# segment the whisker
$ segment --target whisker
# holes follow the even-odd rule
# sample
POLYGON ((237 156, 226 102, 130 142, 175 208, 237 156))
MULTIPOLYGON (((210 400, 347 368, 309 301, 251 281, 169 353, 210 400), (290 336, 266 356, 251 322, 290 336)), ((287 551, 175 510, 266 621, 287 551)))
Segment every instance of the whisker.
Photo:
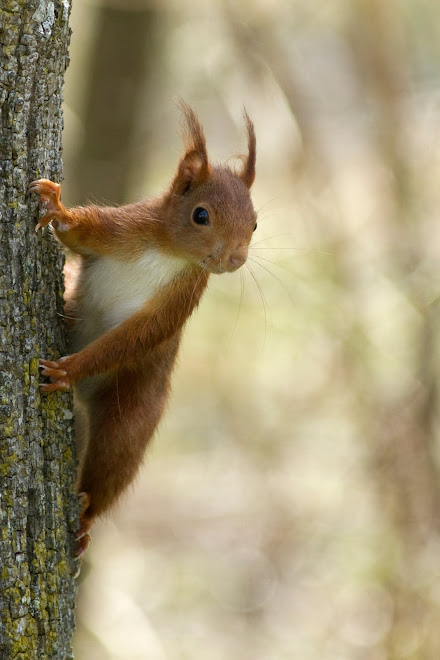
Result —
POLYGON ((273 197, 275 198, 270 199, 260 206, 256 211, 257 215, 267 206, 273 202, 279 199, 279 196, 273 197))
POLYGON ((62 318, 65 319, 76 321, 85 321, 86 319, 79 317, 75 316, 71 316, 63 314, 64 313, 57 312, 57 315, 62 318))
POLYGON ((251 254, 250 257, 252 257, 255 259, 259 259, 259 260, 267 262, 281 269, 282 269, 291 275, 295 275, 296 273, 294 272, 283 263, 278 262, 263 256, 255 254, 251 254))
POLYGON ((258 255, 250 255, 249 259, 250 258, 254 257, 253 258, 252 260, 259 259, 259 260, 267 262, 284 270, 290 274, 290 275, 294 275, 294 274, 288 267, 283 264, 277 262, 262 256, 258 255))
POLYGON ((116 390, 117 400, 119 415, 120 419, 122 419, 122 414, 120 405, 119 390, 119 386, 118 375, 119 373, 117 369, 116 374, 116 390))
MULTIPOLYGON (((251 257, 249 257, 253 262, 272 276, 282 287, 286 292, 292 304, 295 304, 295 301, 293 297, 291 292, 281 278, 280 278, 267 267, 257 261, 251 257)), ((256 258, 263 259, 261 256, 256 258)), ((269 261, 269 263, 274 263, 267 260, 264 261, 269 261)))
POLYGON ((265 298, 264 293, 257 279, 255 274, 247 261, 246 266, 251 274, 254 281, 259 292, 262 302, 263 306, 265 323, 264 332, 263 351, 265 346, 267 334, 267 302, 265 298))
POLYGON ((294 234, 290 233, 282 233, 278 234, 265 237, 255 242, 252 242, 251 247, 252 247, 261 243, 267 240, 279 237, 286 237, 286 236, 290 237, 294 237, 294 234))
POLYGON ((290 247, 254 247, 254 244, 250 246, 250 249, 261 250, 291 250, 303 252, 315 253, 322 254, 330 256, 334 256, 334 253, 316 248, 312 248, 290 247))
MULTIPOLYGON (((206 270, 202 267, 201 270, 196 281, 188 303, 188 310, 191 310, 193 299, 195 295, 195 293, 200 282, 202 277, 206 274, 206 270)), ((210 257, 206 262, 207 265, 212 258, 212 257, 210 257)))
POLYGON ((251 247, 252 249, 261 250, 303 250, 301 251, 307 250, 307 248, 291 247, 254 247, 252 244, 251 247))
POLYGON ((240 296, 238 310, 236 315, 234 324, 231 336, 231 338, 233 337, 237 327, 238 321, 242 307, 243 300, 244 296, 244 283, 245 285, 244 277, 244 273, 242 269, 240 269, 240 296))

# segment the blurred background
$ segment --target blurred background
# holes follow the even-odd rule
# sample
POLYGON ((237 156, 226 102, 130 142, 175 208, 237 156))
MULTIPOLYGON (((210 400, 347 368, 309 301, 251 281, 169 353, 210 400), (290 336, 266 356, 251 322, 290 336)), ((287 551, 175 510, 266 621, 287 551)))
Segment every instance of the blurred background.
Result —
POLYGON ((135 485, 109 519, 97 524, 81 577, 75 656, 81 660, 367 660, 440 658, 440 618, 439 341, 440 73, 440 5, 434 0, 212 0, 124 0, 108 2, 73 1, 71 57, 65 89, 65 204, 136 201, 167 187, 180 156, 178 97, 182 97, 196 109, 204 126, 211 160, 222 161, 246 149, 242 104, 255 122, 258 146, 257 177, 252 194, 260 216, 248 265, 233 275, 213 276, 201 307, 187 326, 168 410, 135 485))

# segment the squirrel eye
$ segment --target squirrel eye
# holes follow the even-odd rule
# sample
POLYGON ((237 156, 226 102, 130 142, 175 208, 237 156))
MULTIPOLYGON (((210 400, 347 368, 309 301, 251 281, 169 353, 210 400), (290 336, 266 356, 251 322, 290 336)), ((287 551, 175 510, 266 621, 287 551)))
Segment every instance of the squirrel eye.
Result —
POLYGON ((197 207, 193 212, 192 217, 193 220, 196 224, 201 225, 208 225, 210 224, 208 211, 205 208, 201 207, 197 207))
POLYGON ((257 228, 257 224, 256 222, 253 230, 254 232, 257 228))

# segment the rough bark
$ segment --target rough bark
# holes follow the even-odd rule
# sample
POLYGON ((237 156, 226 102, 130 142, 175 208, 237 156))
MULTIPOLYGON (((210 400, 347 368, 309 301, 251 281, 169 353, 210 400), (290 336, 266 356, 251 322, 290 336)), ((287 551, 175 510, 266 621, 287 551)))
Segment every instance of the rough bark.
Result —
POLYGON ((40 396, 38 360, 42 356, 57 357, 66 350, 62 313, 62 255, 49 231, 37 235, 34 230, 37 216, 37 200, 25 196, 30 180, 43 176, 59 181, 61 176, 62 89, 68 54, 70 0, 0 0, 0 370, 0 658, 11 658, 72 658, 71 641, 74 624, 75 587, 73 552, 73 534, 77 524, 78 503, 74 493, 75 459, 72 430, 71 398, 69 394, 40 396))

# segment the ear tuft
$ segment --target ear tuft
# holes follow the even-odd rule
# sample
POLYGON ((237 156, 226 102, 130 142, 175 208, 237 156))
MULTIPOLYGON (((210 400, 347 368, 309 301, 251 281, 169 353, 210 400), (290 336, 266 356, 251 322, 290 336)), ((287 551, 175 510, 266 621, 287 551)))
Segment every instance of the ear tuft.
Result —
POLYGON ((239 175, 248 188, 251 188, 255 178, 256 156, 256 137, 253 123, 250 118, 245 109, 244 109, 243 113, 247 129, 248 139, 248 155, 244 159, 243 167, 239 175))
POLYGON ((209 164, 205 138, 203 129, 195 113, 190 106, 180 99, 179 106, 183 116, 182 136, 185 148, 185 153, 180 162, 172 187, 175 193, 180 194, 184 194, 194 185, 202 183, 208 179, 211 173, 211 168, 209 164))
POLYGON ((179 108, 183 116, 182 135, 186 151, 198 151, 208 162, 208 158, 206 148, 206 142, 203 129, 193 109, 182 99, 179 100, 179 108))

